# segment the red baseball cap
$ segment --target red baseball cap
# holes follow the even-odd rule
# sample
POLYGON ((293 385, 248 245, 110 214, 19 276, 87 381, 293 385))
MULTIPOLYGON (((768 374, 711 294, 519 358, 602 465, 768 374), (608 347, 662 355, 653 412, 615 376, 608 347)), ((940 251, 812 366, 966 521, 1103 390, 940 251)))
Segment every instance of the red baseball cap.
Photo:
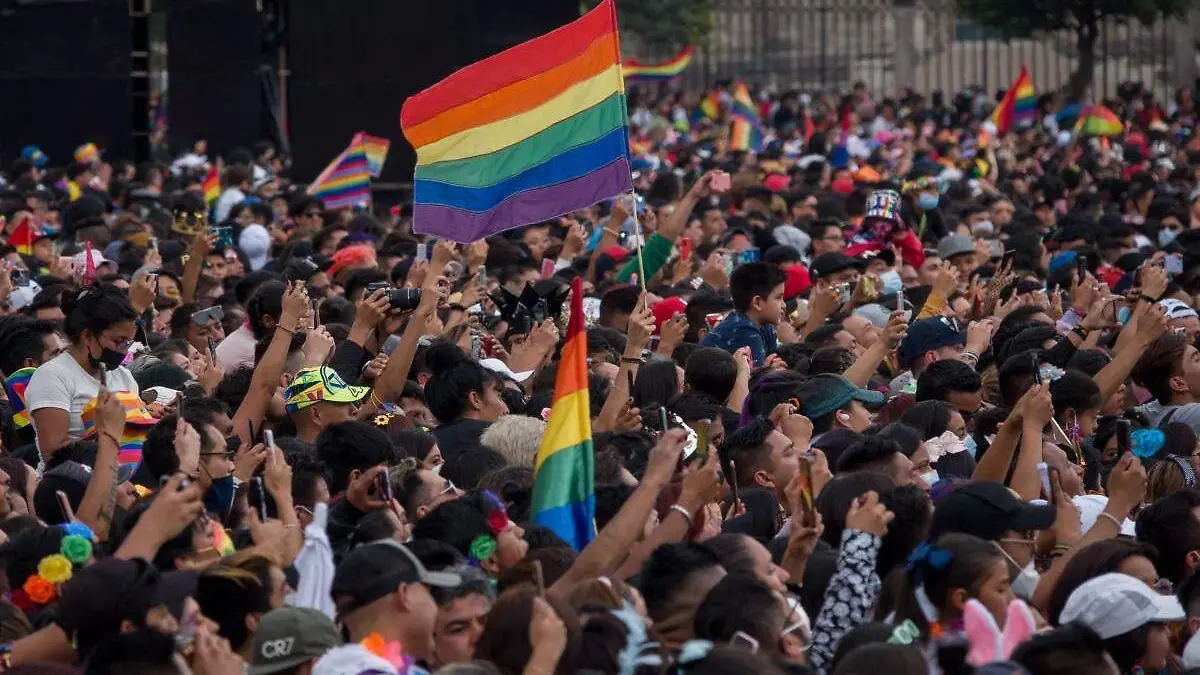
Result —
POLYGON ((676 315, 682 313, 686 310, 686 303, 680 297, 676 296, 664 299, 652 305, 651 310, 655 319, 655 334, 659 334, 662 324, 676 315))

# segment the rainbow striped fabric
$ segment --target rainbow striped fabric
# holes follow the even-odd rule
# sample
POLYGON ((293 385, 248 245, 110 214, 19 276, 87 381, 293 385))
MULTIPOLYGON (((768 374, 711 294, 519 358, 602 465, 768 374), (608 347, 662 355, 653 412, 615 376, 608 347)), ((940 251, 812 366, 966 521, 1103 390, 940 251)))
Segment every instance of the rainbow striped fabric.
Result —
POLYGON ((672 59, 654 64, 645 64, 633 58, 625 59, 622 63, 622 74, 626 82, 658 82, 670 80, 680 75, 691 63, 694 53, 694 47, 688 46, 672 59))
POLYGON ((699 117, 714 120, 718 120, 720 116, 720 99, 718 93, 714 91, 710 91, 701 101, 698 106, 699 117))
POLYGON ((210 209, 220 197, 221 190, 218 166, 214 163, 209 170, 205 177, 202 185, 205 203, 210 209))
POLYGON ((321 200, 328 209, 368 205, 371 199, 370 179, 371 174, 366 145, 362 140, 362 133, 355 135, 350 145, 317 176, 307 190, 308 194, 321 200))
POLYGON ((15 227, 8 238, 7 243, 15 249, 20 254, 28 256, 32 256, 32 247, 34 239, 33 220, 31 216, 26 215, 22 219, 15 227))
POLYGON ((536 459, 532 504, 533 522, 550 528, 578 551, 583 549, 595 536, 594 459, 590 420, 587 356, 587 342, 582 305, 583 292, 580 278, 576 277, 572 284, 571 307, 566 336, 556 377, 554 396, 549 419, 536 459))
POLYGON ((1076 123, 1075 133, 1083 135, 1107 137, 1120 135, 1124 130, 1123 124, 1114 112, 1102 105, 1092 105, 1087 107, 1076 123))
POLYGON ((384 138, 371 136, 362 131, 359 135, 363 144, 364 144, 370 173, 373 178, 378 178, 380 174, 390 148, 390 140, 384 138))
POLYGON ((751 151, 760 151, 763 138, 761 123, 756 107, 744 83, 740 82, 735 87, 730 111, 732 120, 730 134, 730 148, 734 150, 751 151))
POLYGON ((627 112, 620 63, 616 18, 612 0, 606 0, 572 23, 469 66, 405 101, 401 113, 401 127, 418 154, 414 175, 414 231, 467 243, 524 224, 542 221, 582 208, 632 189, 628 152, 627 112))
MULTIPOLYGON (((113 392, 125 409, 126 422, 120 438, 120 446, 118 457, 120 464, 140 465, 143 444, 149 431, 157 422, 137 393, 129 392, 113 392)), ((94 398, 83 407, 81 417, 84 427, 84 438, 88 438, 95 434, 95 408, 98 400, 94 398)))
POLYGON ((36 367, 26 367, 16 371, 6 378, 5 385, 10 405, 12 410, 14 427, 20 429, 29 425, 31 420, 26 406, 25 393, 29 382, 36 367))
POLYGON ((998 134, 1006 134, 1017 124, 1024 122, 1036 120, 1038 110, 1036 92, 1029 74, 1026 68, 1022 67, 1020 72, 992 114, 991 121, 996 125, 998 134))

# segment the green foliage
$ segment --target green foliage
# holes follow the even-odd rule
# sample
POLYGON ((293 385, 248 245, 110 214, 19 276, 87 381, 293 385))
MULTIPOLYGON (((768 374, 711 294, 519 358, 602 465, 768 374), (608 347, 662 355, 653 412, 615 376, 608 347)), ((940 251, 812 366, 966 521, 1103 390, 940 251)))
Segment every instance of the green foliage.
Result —
MULTIPOLYGON (((621 31, 635 34, 641 43, 652 49, 666 51, 677 50, 685 46, 705 43, 713 27, 713 14, 717 0, 616 0, 618 19, 621 31)), ((598 4, 599 0, 583 0, 584 9, 589 9, 598 4)))
POLYGON ((1017 4, 1010 0, 957 0, 958 10, 972 20, 984 26, 997 29, 1007 38, 1028 37, 1035 32, 1068 30, 1095 34, 1095 28, 1100 21, 1109 18, 1124 21, 1134 20, 1144 24, 1153 23, 1159 16, 1182 17, 1192 4, 1191 0, 1023 0, 1017 4))

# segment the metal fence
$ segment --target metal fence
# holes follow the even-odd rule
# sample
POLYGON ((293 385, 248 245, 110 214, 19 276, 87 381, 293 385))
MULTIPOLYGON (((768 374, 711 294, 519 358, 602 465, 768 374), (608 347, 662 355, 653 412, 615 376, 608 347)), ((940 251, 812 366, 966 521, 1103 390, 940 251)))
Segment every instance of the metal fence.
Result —
MULTIPOLYGON (((1064 87, 1077 61, 1074 34, 1042 34, 1033 39, 1006 41, 954 13, 952 0, 920 0, 913 6, 897 6, 890 0, 719 0, 712 34, 684 76, 687 87, 705 87, 718 80, 735 77, 773 87, 815 90, 847 89, 855 82, 864 81, 872 91, 893 94, 906 85, 924 91, 942 90, 948 93, 979 84, 988 92, 1009 86, 1023 65, 1028 68, 1040 93, 1064 87)), ((1193 86, 1196 75, 1196 12, 1184 20, 1161 20, 1152 25, 1104 23, 1096 47, 1096 66, 1091 91, 1096 98, 1111 95, 1124 80, 1139 81, 1164 98, 1180 86, 1193 86)), ((1015 2, 1013 11, 1022 11, 1021 3, 1015 2)))

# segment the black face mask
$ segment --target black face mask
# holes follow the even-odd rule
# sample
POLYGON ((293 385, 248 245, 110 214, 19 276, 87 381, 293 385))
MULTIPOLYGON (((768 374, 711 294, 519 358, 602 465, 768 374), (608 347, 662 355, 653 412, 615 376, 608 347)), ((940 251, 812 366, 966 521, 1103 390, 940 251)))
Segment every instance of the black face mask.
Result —
POLYGON ((89 348, 88 354, 89 362, 92 368, 99 368, 101 363, 109 370, 119 367, 124 361, 126 354, 106 347, 101 344, 101 352, 99 357, 93 357, 89 348))

